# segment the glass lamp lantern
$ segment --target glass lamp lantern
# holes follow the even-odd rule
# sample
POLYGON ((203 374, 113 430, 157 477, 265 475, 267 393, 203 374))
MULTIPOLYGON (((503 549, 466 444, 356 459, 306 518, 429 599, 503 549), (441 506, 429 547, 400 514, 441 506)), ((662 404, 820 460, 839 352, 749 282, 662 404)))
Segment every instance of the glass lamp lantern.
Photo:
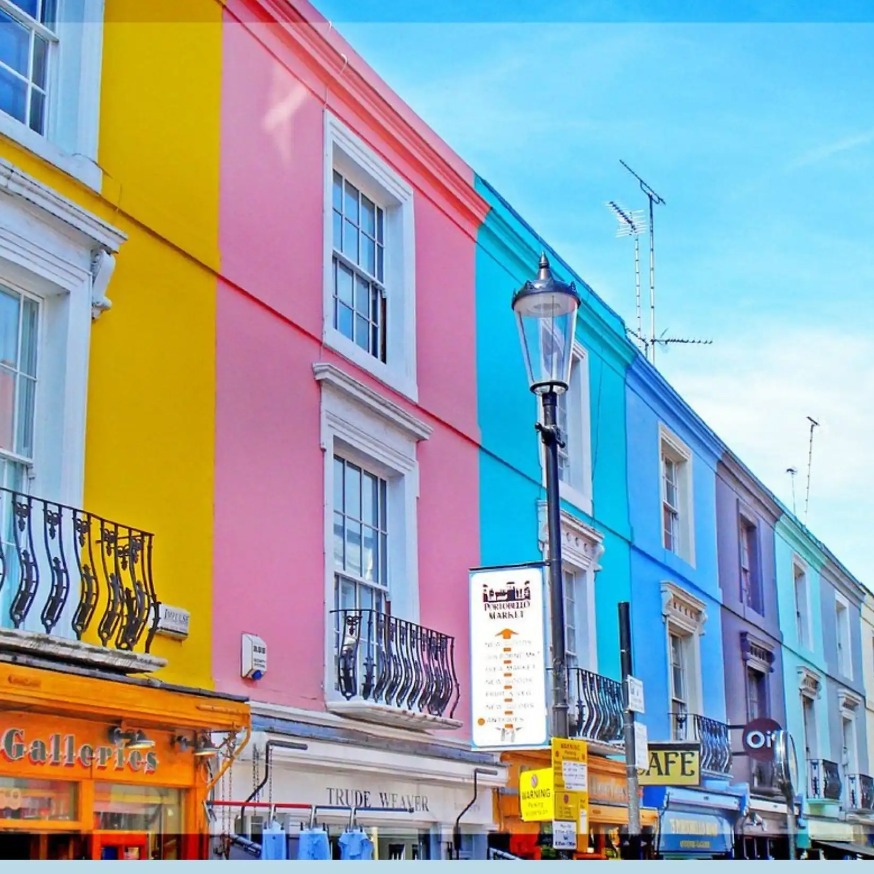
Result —
POLYGON ((544 252, 540 259, 537 279, 528 281, 513 295, 512 306, 516 316, 531 391, 537 394, 561 393, 567 390, 569 384, 576 314, 580 304, 580 297, 574 284, 564 283, 553 276, 547 257, 544 252))

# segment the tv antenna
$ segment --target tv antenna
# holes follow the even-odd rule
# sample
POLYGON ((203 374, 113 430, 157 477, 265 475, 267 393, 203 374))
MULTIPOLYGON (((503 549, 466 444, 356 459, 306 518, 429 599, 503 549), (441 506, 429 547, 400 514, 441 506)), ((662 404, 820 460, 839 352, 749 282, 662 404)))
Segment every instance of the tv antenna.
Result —
POLYGON ((812 457, 813 439, 814 429, 819 426, 819 423, 808 415, 807 418, 810 423, 808 465, 805 504, 805 514, 804 523, 807 524, 810 488, 812 457))
POLYGON ((797 468, 793 467, 790 467, 785 470, 790 475, 791 481, 792 509, 793 515, 797 515, 796 505, 795 477, 797 474, 797 468))
MULTIPOLYGON (((655 204, 662 205, 666 203, 664 199, 622 159, 619 160, 622 165, 637 180, 641 190, 648 199, 648 205, 649 219, 648 223, 650 251, 650 337, 643 341, 645 355, 647 351, 650 362, 655 365, 655 351, 657 345, 682 344, 709 345, 713 340, 707 340, 687 338, 673 338, 665 337, 664 332, 660 337, 656 337, 655 316, 655 268, 654 245, 654 219, 653 208, 655 204)), ((642 340, 642 329, 639 324, 638 331, 642 340)), ((638 302, 639 300, 639 282, 638 284, 638 302)), ((638 303, 638 315, 641 310, 638 303)), ((636 248, 636 258, 638 253, 636 248)))
POLYGON ((645 356, 648 357, 649 341, 643 334, 640 283, 640 251, 639 238, 646 229, 646 221, 642 210, 627 210, 620 206, 614 201, 609 201, 605 204, 616 216, 618 223, 616 237, 632 236, 634 243, 635 281, 636 295, 636 319, 637 325, 636 332, 630 332, 642 346, 645 356))

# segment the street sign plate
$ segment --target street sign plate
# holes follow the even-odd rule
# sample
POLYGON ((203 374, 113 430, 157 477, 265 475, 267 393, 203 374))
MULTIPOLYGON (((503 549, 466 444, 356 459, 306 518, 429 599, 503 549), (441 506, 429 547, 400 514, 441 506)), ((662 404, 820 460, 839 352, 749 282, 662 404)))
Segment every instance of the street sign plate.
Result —
POLYGON ((637 770, 642 772, 648 770, 649 765, 648 760, 648 735, 646 726, 642 723, 635 721, 634 728, 635 756, 635 762, 637 770))
POLYGON ((628 710, 641 714, 645 712, 644 697, 644 687, 642 681, 629 675, 627 678, 628 700, 628 710))

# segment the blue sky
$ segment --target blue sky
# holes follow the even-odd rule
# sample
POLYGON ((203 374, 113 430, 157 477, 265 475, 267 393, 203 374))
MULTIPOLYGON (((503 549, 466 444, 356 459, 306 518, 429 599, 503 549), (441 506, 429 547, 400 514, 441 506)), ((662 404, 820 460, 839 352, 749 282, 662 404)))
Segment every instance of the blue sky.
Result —
POLYGON ((317 6, 396 92, 481 175, 489 180, 631 326, 634 322, 633 243, 614 237, 615 222, 603 204, 612 199, 634 210, 647 205, 635 181, 619 163, 622 158, 667 201, 655 213, 657 334, 713 339, 711 346, 675 346, 657 352, 657 366, 721 437, 789 507, 792 503, 789 467, 795 466, 798 515, 804 518, 809 416, 821 422, 814 436, 808 525, 857 576, 873 586, 871 522, 874 517, 874 469, 868 452, 874 432, 874 308, 874 208, 874 5, 857 2, 823 4, 743 3, 638 3, 597 3, 575 2, 507 3, 316 0, 317 6))

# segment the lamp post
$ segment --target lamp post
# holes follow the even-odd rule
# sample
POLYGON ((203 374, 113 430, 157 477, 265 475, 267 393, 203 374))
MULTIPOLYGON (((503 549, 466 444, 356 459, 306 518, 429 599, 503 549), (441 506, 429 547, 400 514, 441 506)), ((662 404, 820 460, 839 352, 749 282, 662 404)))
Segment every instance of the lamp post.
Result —
POLYGON ((544 252, 540 257, 538 278, 526 282, 513 296, 512 307, 515 313, 531 391, 540 396, 543 410, 543 423, 537 425, 544 447, 546 466, 550 600, 553 676, 552 736, 568 737, 568 681, 566 665, 564 598, 561 551, 558 448, 565 445, 557 423, 558 395, 566 391, 569 384, 575 324, 580 298, 573 283, 568 284, 554 278, 544 252))

